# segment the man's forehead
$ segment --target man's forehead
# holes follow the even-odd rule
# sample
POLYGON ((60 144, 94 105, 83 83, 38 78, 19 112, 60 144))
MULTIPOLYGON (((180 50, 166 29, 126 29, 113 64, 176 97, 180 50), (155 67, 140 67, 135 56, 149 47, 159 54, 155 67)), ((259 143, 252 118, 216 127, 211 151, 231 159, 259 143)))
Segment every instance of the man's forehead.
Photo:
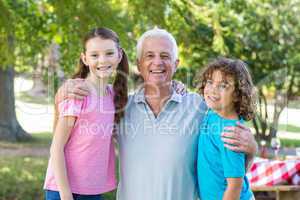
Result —
POLYGON ((169 39, 162 37, 156 38, 156 37, 154 38, 146 38, 143 44, 142 49, 144 53, 150 52, 157 53, 155 52, 164 53, 168 53, 170 54, 173 50, 173 46, 171 42, 169 39))

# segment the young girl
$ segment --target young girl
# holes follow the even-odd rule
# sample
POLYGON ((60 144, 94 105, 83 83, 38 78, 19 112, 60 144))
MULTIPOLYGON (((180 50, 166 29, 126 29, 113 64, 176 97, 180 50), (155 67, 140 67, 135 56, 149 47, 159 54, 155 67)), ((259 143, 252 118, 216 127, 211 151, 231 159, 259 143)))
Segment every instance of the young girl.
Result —
POLYGON ((50 151, 50 157, 44 187, 46 191, 46 200, 55 200, 59 199, 66 200, 80 200, 84 199, 91 200, 100 200, 103 193, 110 191, 116 188, 115 166, 115 158, 114 147, 112 141, 112 133, 114 126, 114 120, 117 124, 123 115, 123 109, 127 102, 127 86, 128 64, 126 55, 120 46, 118 36, 111 30, 104 28, 97 28, 88 33, 84 40, 84 48, 80 58, 79 70, 74 77, 83 78, 90 87, 92 92, 82 100, 67 99, 61 102, 58 109, 60 115, 57 122, 50 151), (108 81, 116 69, 116 75, 113 86, 108 85, 108 81))
POLYGON ((219 58, 207 66, 201 75, 201 80, 199 90, 203 96, 208 107, 209 108, 201 126, 200 131, 198 147, 198 158, 197 165, 199 192, 200 200, 248 200, 253 198, 253 194, 250 189, 249 183, 245 175, 245 157, 244 153, 237 153, 225 148, 221 138, 221 134, 225 126, 235 126, 237 122, 241 123, 245 120, 251 120, 254 116, 254 99, 253 95, 254 87, 249 73, 246 66, 242 61, 223 58, 219 58))

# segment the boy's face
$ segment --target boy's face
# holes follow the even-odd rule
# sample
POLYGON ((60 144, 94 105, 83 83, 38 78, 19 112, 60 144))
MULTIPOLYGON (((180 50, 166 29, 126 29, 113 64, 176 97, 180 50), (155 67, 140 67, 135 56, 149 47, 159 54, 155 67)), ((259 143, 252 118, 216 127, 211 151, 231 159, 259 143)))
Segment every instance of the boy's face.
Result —
POLYGON ((204 89, 204 98, 209 108, 213 109, 215 111, 220 114, 221 113, 230 114, 234 112, 235 112, 234 107, 234 103, 236 99, 234 84, 234 78, 231 76, 225 76, 221 71, 217 70, 212 73, 211 78, 209 78, 206 82, 204 89))

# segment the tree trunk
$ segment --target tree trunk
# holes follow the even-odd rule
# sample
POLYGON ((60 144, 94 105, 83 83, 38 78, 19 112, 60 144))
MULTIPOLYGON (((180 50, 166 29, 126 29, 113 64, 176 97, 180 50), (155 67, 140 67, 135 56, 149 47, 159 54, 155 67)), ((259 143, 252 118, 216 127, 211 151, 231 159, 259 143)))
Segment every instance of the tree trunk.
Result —
POLYGON ((32 76, 33 84, 32 88, 27 92, 30 96, 34 97, 38 96, 39 97, 46 97, 47 93, 47 89, 43 81, 43 75, 45 70, 44 65, 44 57, 42 54, 38 59, 38 60, 37 64, 35 68, 32 76))
POLYGON ((16 118, 15 106, 14 85, 14 70, 11 66, 5 69, 1 69, 1 66, 0 68, 0 122, 0 140, 17 141, 29 139, 31 138, 31 136, 23 130, 16 118))

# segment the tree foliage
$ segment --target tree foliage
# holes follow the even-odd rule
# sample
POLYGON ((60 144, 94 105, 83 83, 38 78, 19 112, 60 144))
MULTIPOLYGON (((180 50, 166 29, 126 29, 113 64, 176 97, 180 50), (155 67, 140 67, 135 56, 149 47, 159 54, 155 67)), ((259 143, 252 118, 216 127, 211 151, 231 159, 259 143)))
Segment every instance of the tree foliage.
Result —
POLYGON ((248 0, 227 0, 223 1, 203 0, 154 0, 150 1, 130 0, 107 0, 91 1, 69 0, 0 0, 0 43, 1 57, 0 67, 5 67, 8 63, 13 64, 17 71, 35 71, 38 61, 46 56, 52 44, 57 44, 60 48, 60 65, 67 75, 72 74, 77 63, 82 46, 81 41, 84 34, 93 27, 105 26, 111 28, 119 34, 122 46, 128 54, 133 68, 135 61, 135 46, 137 38, 145 31, 156 26, 169 30, 175 37, 179 45, 181 65, 177 71, 176 77, 192 89, 196 86, 196 74, 209 60, 218 56, 227 56, 241 59, 248 63, 250 69, 259 94, 258 108, 258 116, 254 122, 257 134, 260 139, 267 139, 276 134, 279 116, 288 101, 300 93, 299 89, 300 61, 299 45, 300 25, 298 21, 300 13, 300 0, 248 0), (268 116, 266 104, 269 97, 274 99, 274 116, 268 116))

